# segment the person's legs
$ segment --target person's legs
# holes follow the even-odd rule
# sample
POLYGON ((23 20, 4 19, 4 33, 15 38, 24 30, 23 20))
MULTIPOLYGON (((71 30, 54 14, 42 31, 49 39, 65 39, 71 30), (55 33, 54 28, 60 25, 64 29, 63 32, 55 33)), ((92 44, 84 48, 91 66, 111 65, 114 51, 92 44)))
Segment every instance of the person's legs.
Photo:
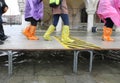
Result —
POLYGON ((106 18, 106 20, 105 18, 106 22, 104 26, 106 26, 108 28, 113 28, 114 23, 113 22, 111 19, 112 18, 106 18))
POLYGON ((5 40, 9 37, 6 35, 5 35, 3 27, 3 26, 0 22, 0 40, 4 41, 5 40))
POLYGON ((0 40, 0 45, 3 45, 4 43, 4 42, 0 40))
POLYGON ((26 26, 27 27, 23 30, 23 34, 28 38, 30 35, 30 25, 26 26))
POLYGON ((54 15, 53 16, 53 25, 56 27, 58 23, 60 15, 61 14, 56 14, 54 15))
POLYGON ((64 25, 68 25, 69 27, 69 19, 68 14, 61 14, 61 17, 63 21, 64 25))
POLYGON ((106 18, 106 20, 105 18, 106 22, 103 28, 103 34, 102 39, 105 41, 111 41, 115 40, 111 38, 112 31, 114 23, 113 22, 110 18, 106 18))
POLYGON ((0 25, 0 39, 4 36, 3 31, 3 27, 1 23, 0 25))
POLYGON ((39 39, 35 34, 36 30, 37 22, 36 20, 32 18, 31 20, 30 31, 29 29, 30 36, 27 38, 30 40, 38 40, 39 39))
POLYGON ((26 26, 27 25, 23 30, 23 34, 28 38, 30 35, 30 22, 26 22, 26 26))
POLYGON ((25 18, 26 23, 24 24, 28 25, 23 29, 23 34, 28 38, 30 35, 30 28, 32 17, 28 18, 25 18))
POLYGON ((3 25, 1 23, 1 32, 3 35, 4 36, 5 36, 4 29, 3 30, 3 25))
POLYGON ((37 24, 37 22, 34 18, 30 17, 29 18, 25 18, 25 21, 27 21, 31 23, 23 30, 23 34, 30 40, 36 40, 40 39, 36 36, 35 35, 36 28, 37 24))
POLYGON ((50 34, 53 32, 54 32, 55 28, 57 25, 59 18, 60 15, 59 14, 55 14, 54 16, 53 14, 53 25, 50 25, 49 27, 43 36, 44 39, 48 41, 51 40, 50 34))
POLYGON ((69 38, 70 33, 69 26, 69 19, 68 14, 61 14, 61 17, 63 21, 64 25, 62 29, 62 36, 61 41, 66 43, 67 42, 73 42, 75 41, 69 38))
POLYGON ((0 24, 0 45, 4 44, 4 42, 2 40, 3 37, 3 33, 2 28, 3 30, 2 24, 0 24))

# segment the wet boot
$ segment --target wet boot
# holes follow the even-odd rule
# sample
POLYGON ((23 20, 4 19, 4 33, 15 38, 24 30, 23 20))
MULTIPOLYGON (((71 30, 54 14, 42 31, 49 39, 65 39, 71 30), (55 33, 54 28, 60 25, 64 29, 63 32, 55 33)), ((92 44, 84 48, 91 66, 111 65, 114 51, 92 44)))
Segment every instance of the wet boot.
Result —
POLYGON ((54 25, 50 25, 46 32, 45 33, 43 37, 45 39, 43 40, 50 41, 51 39, 50 35, 53 31, 54 33, 55 28, 54 25))
POLYGON ((7 34, 6 36, 3 28, 3 25, 0 25, 0 40, 4 41, 8 38, 7 34))
POLYGON ((23 30, 23 34, 28 38, 30 35, 30 25, 28 26, 23 30))
POLYGON ((5 35, 1 38, 0 38, 3 42, 4 41, 10 36, 5 35))
POLYGON ((4 43, 4 42, 0 40, 0 45, 3 45, 4 43))
POLYGON ((32 26, 31 24, 30 28, 30 32, 29 30, 30 36, 28 36, 28 39, 31 40, 39 40, 39 39, 35 34, 36 30, 36 26, 32 26))
POLYGON ((103 29, 103 33, 102 40, 105 41, 114 41, 113 37, 112 39, 111 36, 112 32, 112 28, 106 27, 104 25, 103 29))
POLYGON ((70 26, 64 25, 62 29, 62 34, 61 41, 65 43, 71 43, 75 41, 69 38, 70 30, 69 32, 69 27, 70 26))

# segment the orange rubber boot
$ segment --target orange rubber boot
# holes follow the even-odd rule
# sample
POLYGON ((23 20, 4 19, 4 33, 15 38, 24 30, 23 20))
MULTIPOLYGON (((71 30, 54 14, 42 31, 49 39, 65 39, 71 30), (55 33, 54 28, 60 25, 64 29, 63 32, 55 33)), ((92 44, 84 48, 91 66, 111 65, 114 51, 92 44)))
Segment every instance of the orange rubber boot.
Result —
POLYGON ((32 26, 31 24, 30 29, 30 33, 31 35, 27 38, 30 40, 38 40, 40 39, 36 36, 35 35, 36 30, 36 26, 32 26))
POLYGON ((28 26, 23 30, 23 34, 27 37, 31 36, 30 35, 30 26, 28 26))
POLYGON ((102 39, 105 41, 114 41, 113 37, 112 39, 111 36, 112 32, 112 28, 106 27, 104 26, 103 30, 103 34, 102 39))
POLYGON ((115 39, 111 38, 112 32, 112 28, 107 28, 109 29, 108 32, 109 30, 108 41, 115 41, 113 40, 115 39))

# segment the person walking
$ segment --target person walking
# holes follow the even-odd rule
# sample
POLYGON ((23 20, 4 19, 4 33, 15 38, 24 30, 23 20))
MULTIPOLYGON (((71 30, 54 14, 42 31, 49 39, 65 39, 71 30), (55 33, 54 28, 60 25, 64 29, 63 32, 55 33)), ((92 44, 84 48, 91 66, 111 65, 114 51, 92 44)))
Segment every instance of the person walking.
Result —
POLYGON ((98 9, 97 8, 97 13, 100 19, 103 20, 104 24, 103 29, 103 33, 102 40, 107 41, 114 41, 113 37, 112 39, 111 37, 114 24, 115 25, 118 27, 120 27, 120 0, 99 0, 98 9))
POLYGON ((6 13, 6 12, 8 9, 8 7, 5 1, 4 0, 0 0, 0 44, 1 44, 5 43, 3 41, 7 39, 8 37, 9 36, 5 35, 4 28, 3 30, 3 25, 2 14, 6 13))
POLYGON ((53 33, 58 23, 59 19, 59 17, 61 17, 64 24, 62 28, 62 32, 61 39, 62 42, 71 42, 75 41, 69 38, 70 32, 69 27, 70 29, 69 24, 68 10, 67 6, 66 1, 67 0, 60 0, 62 1, 60 6, 59 4, 59 6, 54 8, 52 7, 53 20, 53 24, 51 24, 43 36, 44 39, 48 41, 52 40, 50 36, 51 34, 52 33, 53 33))
POLYGON ((23 31, 23 34, 28 38, 26 39, 33 40, 38 40, 39 38, 35 35, 37 24, 40 20, 41 22, 41 20, 43 17, 43 1, 41 0, 26 0, 25 11, 25 21, 27 21, 31 23, 31 24, 26 27, 23 31))

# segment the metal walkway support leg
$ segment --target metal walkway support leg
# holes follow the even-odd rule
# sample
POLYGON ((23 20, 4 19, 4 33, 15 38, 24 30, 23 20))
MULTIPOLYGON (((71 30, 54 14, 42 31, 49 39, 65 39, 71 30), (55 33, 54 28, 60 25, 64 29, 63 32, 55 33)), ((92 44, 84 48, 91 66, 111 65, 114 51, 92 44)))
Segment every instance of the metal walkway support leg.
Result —
POLYGON ((11 64, 13 64, 12 59, 13 56, 12 51, 8 51, 8 74, 11 75, 12 75, 12 69, 13 65, 11 64))
POLYGON ((76 73, 77 73, 77 69, 78 59, 78 55, 80 51, 74 51, 74 55, 73 66, 73 72, 76 73))
MULTIPOLYGON (((81 52, 79 51, 74 51, 74 55, 73 66, 73 72, 76 73, 77 73, 77 69, 78 61, 78 54, 81 52)), ((89 68, 89 72, 93 71, 92 70, 93 57, 93 51, 91 50, 85 50, 88 51, 90 53, 90 57, 89 68)))
POLYGON ((92 70, 92 66, 93 60, 93 51, 88 51, 90 54, 90 59, 89 68, 89 72, 93 71, 92 70))

